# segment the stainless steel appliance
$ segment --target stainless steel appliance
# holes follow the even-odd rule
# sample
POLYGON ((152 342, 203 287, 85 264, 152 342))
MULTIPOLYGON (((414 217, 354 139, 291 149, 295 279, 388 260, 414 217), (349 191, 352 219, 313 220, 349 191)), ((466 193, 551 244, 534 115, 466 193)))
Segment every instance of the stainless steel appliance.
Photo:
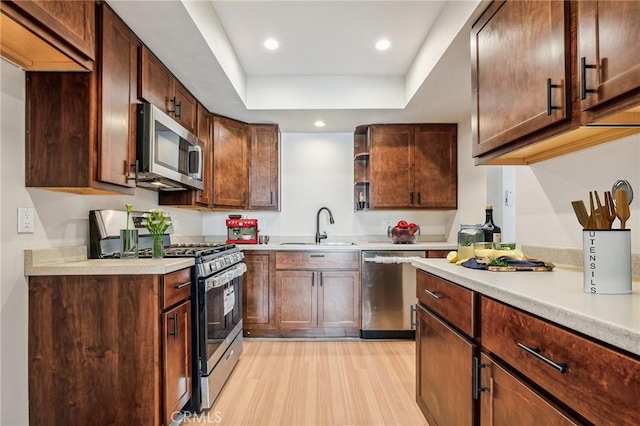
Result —
POLYGON ((363 251, 361 256, 362 312, 362 318, 361 339, 415 339, 415 325, 414 318, 416 301, 416 270, 410 265, 412 258, 425 258, 425 251, 363 251))
MULTIPOLYGON (((213 243, 171 244, 170 235, 166 233, 164 257, 193 257, 195 262, 192 272, 192 343, 193 387, 192 398, 188 408, 193 411, 209 410, 237 362, 243 350, 242 317, 242 277, 246 271, 246 266, 242 261, 245 255, 233 244, 213 243)), ((119 258, 119 231, 126 222, 126 212, 111 210, 93 210, 89 214, 90 236, 89 241, 91 258, 119 258)), ((151 257, 151 237, 141 231, 139 242, 139 257, 151 257)), ((143 212, 131 212, 133 226, 142 227, 140 223, 143 212)))
POLYGON ((158 108, 148 103, 138 104, 137 111, 137 147, 136 178, 137 185, 148 189, 168 191, 183 190, 188 188, 203 189, 203 156, 201 144, 195 136, 158 108))

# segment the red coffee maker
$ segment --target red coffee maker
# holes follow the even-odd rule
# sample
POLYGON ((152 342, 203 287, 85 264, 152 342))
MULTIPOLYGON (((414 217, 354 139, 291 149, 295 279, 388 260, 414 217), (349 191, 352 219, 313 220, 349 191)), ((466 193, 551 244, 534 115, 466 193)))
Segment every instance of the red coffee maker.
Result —
POLYGON ((226 219, 227 233, 227 238, 226 242, 229 244, 258 244, 258 220, 238 217, 231 217, 226 219))

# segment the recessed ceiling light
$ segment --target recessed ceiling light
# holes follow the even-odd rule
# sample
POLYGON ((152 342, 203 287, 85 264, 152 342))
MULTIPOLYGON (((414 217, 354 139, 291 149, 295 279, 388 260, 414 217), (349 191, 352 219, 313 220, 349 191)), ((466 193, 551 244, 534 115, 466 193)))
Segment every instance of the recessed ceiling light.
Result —
POLYGON ((314 125, 317 127, 325 127, 326 125, 325 121, 321 120, 316 120, 318 121, 315 121, 314 125))
POLYGON ((264 47, 270 50, 274 50, 278 49, 279 45, 279 43, 274 39, 268 39, 264 41, 264 47))
POLYGON ((382 39, 378 41, 375 46, 377 50, 387 50, 390 46, 391 44, 389 40, 385 39, 382 39))

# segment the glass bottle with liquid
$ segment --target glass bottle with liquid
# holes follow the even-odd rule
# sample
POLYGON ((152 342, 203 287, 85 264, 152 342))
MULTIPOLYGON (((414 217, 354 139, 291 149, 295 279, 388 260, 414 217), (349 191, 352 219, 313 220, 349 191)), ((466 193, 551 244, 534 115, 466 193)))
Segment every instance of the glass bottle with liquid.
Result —
POLYGON ((471 258, 475 256, 474 249, 474 242, 484 242, 484 233, 481 224, 474 224, 472 225, 460 225, 460 229, 458 233, 458 259, 463 260, 471 258))
POLYGON ((501 243, 501 231, 500 227, 495 224, 493 220, 493 210, 492 205, 487 205, 485 211, 486 215, 485 222, 482 226, 482 229, 484 233, 484 241, 492 243, 501 243))

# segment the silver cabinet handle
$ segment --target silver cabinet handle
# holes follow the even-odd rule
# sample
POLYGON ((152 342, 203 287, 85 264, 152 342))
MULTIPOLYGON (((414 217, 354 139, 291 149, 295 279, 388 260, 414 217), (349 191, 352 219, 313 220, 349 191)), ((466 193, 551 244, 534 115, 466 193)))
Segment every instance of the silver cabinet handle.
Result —
POLYGON ((435 292, 430 291, 426 289, 425 288, 424 292, 429 295, 435 299, 440 299, 445 297, 445 295, 435 293, 435 292))
POLYGON ((185 282, 185 283, 175 286, 176 289, 181 289, 191 284, 190 282, 185 282))
POLYGON ((517 346, 529 354, 546 363, 551 366, 562 374, 566 373, 567 369, 567 363, 557 363, 551 360, 540 354, 540 349, 536 347, 528 347, 521 343, 517 343, 517 346))

